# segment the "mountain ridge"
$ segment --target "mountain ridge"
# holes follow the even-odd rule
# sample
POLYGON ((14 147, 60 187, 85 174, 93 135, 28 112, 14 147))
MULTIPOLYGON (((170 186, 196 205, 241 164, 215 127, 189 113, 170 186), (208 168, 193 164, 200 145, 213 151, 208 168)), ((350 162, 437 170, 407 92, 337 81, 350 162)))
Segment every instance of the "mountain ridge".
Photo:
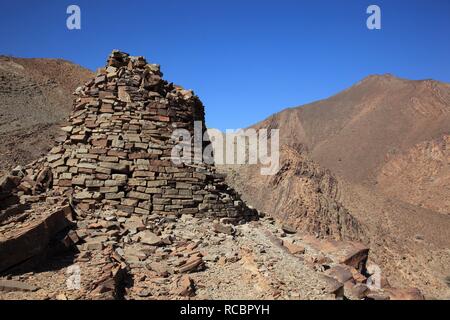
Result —
MULTIPOLYGON (((342 170, 337 164, 345 160, 338 157, 330 157, 327 153, 331 145, 344 145, 347 152, 352 144, 376 144, 384 149, 372 153, 372 157, 388 153, 387 148, 402 148, 411 147, 421 142, 438 138, 450 130, 447 119, 450 121, 450 84, 433 81, 412 81, 391 77, 379 77, 375 76, 357 84, 329 98, 298 107, 285 109, 252 126, 256 128, 265 127, 282 129, 280 133, 281 142, 292 146, 299 143, 304 144, 312 153, 312 158, 336 173, 340 174, 342 170), (388 86, 396 86, 386 91, 385 79, 393 83, 388 86), (382 143, 374 141, 368 142, 375 135, 379 135, 375 139, 386 141, 382 143), (396 141, 390 136, 403 135, 396 141), (333 138, 344 141, 331 141, 333 138), (357 137, 366 135, 358 141, 357 137), (401 101, 395 101, 397 95, 401 101), (345 141, 350 138, 356 141, 345 141), (358 134, 352 133, 359 130, 358 134), (379 79, 383 79, 381 84, 379 79), (423 106, 432 106, 427 108, 423 106)), ((376 168, 364 168, 367 172, 361 172, 356 180, 359 182, 367 177, 376 168)), ((355 167, 353 162, 347 157, 346 161, 349 165, 343 177, 349 178, 349 171, 355 167)), ((375 164, 380 164, 384 157, 380 157, 375 164)), ((373 162, 371 157, 367 157, 366 162, 373 162)), ((363 152, 358 152, 357 156, 363 156, 363 152)))
MULTIPOLYGON (((449 292, 444 278, 450 273, 449 236, 450 217, 449 206, 450 156, 448 150, 448 140, 450 129, 450 84, 432 80, 404 80, 391 75, 372 75, 331 97, 298 107, 285 109, 256 124, 252 128, 280 129, 280 147, 288 146, 299 152, 298 163, 308 159, 333 175, 338 193, 335 199, 358 224, 365 234, 358 234, 361 240, 370 245, 374 261, 382 267, 391 282, 417 285, 430 296, 448 296, 449 292), (393 276, 398 269, 402 270, 403 277, 393 276)), ((257 208, 272 206, 274 216, 282 216, 288 212, 291 217, 307 216, 319 208, 314 205, 307 208, 308 212, 303 215, 303 206, 274 207, 270 199, 302 199, 310 182, 300 179, 294 174, 284 178, 284 183, 289 189, 276 189, 252 172, 251 166, 235 167, 229 183, 243 193, 244 199, 257 208)))

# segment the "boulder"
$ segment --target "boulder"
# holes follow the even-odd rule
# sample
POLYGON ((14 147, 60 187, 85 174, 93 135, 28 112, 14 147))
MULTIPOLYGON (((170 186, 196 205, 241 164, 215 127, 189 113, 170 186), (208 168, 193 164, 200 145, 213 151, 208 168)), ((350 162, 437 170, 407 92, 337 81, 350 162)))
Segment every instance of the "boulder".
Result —
POLYGON ((0 280, 0 291, 7 292, 19 291, 24 292, 34 292, 38 290, 39 290, 39 288, 33 285, 28 284, 20 281, 10 280, 0 280))
POLYGON ((305 252, 305 248, 302 246, 298 244, 288 241, 283 241, 283 246, 292 254, 304 254, 305 252))
POLYGON ((361 243, 357 242, 345 241, 327 240, 323 240, 317 239, 311 236, 305 236, 303 239, 304 242, 309 245, 316 250, 321 252, 325 254, 331 258, 335 263, 340 264, 344 264, 354 268, 360 273, 364 273, 366 269, 366 265, 369 253, 369 248, 361 243))
POLYGON ((191 297, 195 296, 195 284, 193 280, 188 276, 187 275, 183 275, 177 280, 176 285, 175 294, 176 294, 183 297, 191 297))
POLYGON ((354 278, 349 267, 345 265, 336 265, 327 270, 326 271, 325 273, 329 276, 333 278, 342 283, 345 283, 350 280, 354 278))
POLYGON ((230 235, 233 235, 235 232, 235 230, 232 225, 228 224, 226 225, 219 222, 214 222, 213 227, 214 231, 218 233, 222 233, 230 235))
POLYGON ((344 296, 344 284, 340 282, 333 278, 326 275, 321 275, 321 277, 324 283, 324 287, 322 287, 322 289, 325 293, 332 294, 338 299, 342 299, 344 296))
POLYGON ((35 256, 44 254, 48 246, 51 239, 59 232, 72 225, 71 217, 72 213, 70 206, 65 206, 65 207, 49 213, 42 219, 33 223, 25 228, 17 230, 14 234, 9 234, 5 236, 0 236, 0 267, 0 273, 11 267, 15 266, 35 256))
POLYGON ((347 281, 344 286, 345 296, 350 299, 354 300, 358 300, 365 299, 368 294, 370 293, 370 289, 364 284, 358 283, 356 284, 350 281, 347 281))
POLYGON ((158 236, 150 231, 146 230, 139 233, 138 236, 140 240, 139 241, 144 244, 147 244, 153 246, 160 246, 158 245, 162 244, 162 239, 158 236))

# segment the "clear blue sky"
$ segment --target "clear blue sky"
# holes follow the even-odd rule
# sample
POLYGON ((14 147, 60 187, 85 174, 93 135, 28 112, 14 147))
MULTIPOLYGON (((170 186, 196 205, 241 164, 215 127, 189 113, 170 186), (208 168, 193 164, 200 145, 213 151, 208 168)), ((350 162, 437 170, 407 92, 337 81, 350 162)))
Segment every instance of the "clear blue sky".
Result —
POLYGON ((282 109, 325 98, 344 89, 370 74, 389 73, 412 79, 432 78, 450 83, 450 0, 444 0, 309 0, 273 1, 257 0, 124 0, 120 1, 108 0, 17 0, 2 1, 0 13, 0 53, 24 57, 50 57, 67 59, 94 70, 103 65, 109 52, 115 48, 137 55, 145 55, 150 62, 161 64, 167 80, 195 90, 205 104, 208 126, 221 129, 246 127, 282 109), (78 4, 82 11, 82 31, 69 31, 66 27, 66 9, 69 4, 78 4), (382 10, 382 31, 371 31, 366 28, 366 8, 371 4, 378 4, 382 10))

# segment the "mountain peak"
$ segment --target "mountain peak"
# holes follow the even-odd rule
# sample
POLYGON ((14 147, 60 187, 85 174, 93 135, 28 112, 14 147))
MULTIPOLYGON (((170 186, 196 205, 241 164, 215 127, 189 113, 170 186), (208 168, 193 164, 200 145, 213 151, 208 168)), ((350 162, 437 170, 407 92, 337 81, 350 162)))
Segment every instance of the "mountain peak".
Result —
POLYGON ((406 80, 401 78, 400 78, 390 73, 386 73, 384 74, 376 74, 370 75, 362 79, 358 84, 365 83, 371 83, 388 82, 398 80, 406 80))
POLYGON ((412 79, 402 78, 390 73, 384 74, 376 74, 370 75, 364 78, 355 85, 364 84, 386 84, 391 85, 395 82, 411 83, 417 83, 426 85, 435 84, 445 85, 446 83, 436 80, 430 78, 422 79, 418 79, 416 80, 412 79))

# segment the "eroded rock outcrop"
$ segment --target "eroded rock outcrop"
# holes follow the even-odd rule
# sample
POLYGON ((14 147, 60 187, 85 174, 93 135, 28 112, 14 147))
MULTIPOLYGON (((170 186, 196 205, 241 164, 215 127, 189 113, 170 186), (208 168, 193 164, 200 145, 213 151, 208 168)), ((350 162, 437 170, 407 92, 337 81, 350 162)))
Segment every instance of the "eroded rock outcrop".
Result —
POLYGON ((339 194, 339 189, 337 181, 329 171, 323 169, 293 148, 282 145, 280 153, 280 170, 273 176, 262 176, 258 173, 259 165, 241 166, 221 166, 221 170, 227 173, 228 182, 236 188, 243 196, 246 201, 260 211, 267 213, 279 220, 289 229, 312 234, 324 238, 355 240, 365 240, 364 228, 359 223, 338 200, 339 194), (264 192, 259 188, 264 184, 264 192))

